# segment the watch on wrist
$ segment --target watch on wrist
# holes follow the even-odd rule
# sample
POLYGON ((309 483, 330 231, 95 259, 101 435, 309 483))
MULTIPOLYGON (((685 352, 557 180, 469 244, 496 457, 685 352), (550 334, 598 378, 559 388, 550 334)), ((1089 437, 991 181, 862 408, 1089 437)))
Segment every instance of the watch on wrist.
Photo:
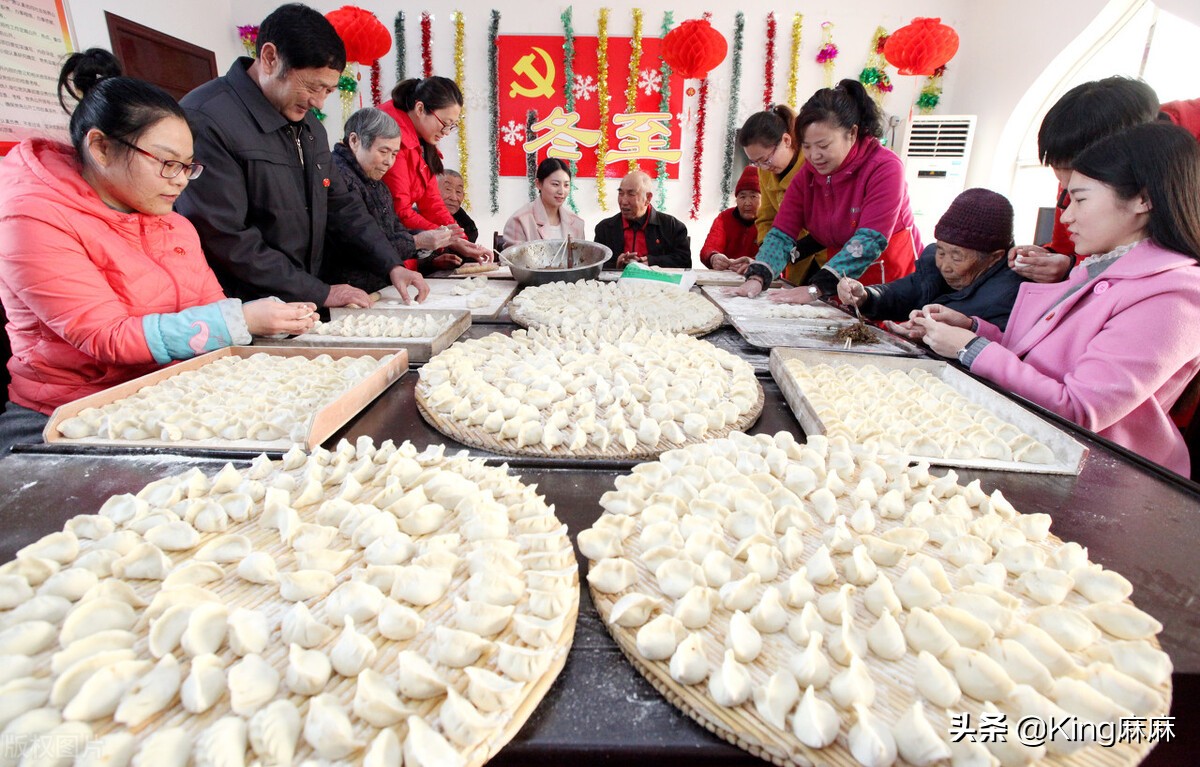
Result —
POLYGON ((819 290, 816 286, 808 285, 808 291, 809 295, 813 298, 817 298, 821 295, 819 290))

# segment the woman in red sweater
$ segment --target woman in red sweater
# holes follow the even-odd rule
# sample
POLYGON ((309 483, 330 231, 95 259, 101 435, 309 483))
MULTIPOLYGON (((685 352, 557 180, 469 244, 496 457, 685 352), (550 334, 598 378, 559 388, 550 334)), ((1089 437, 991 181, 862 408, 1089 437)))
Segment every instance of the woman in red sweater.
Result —
POLYGON ((724 211, 716 217, 700 253, 701 263, 714 270, 729 270, 742 275, 754 260, 758 247, 755 223, 761 203, 761 197, 758 170, 753 166, 747 166, 735 186, 735 206, 724 211))
POLYGON ((467 240, 447 209, 441 196, 436 177, 443 169, 442 159, 436 143, 456 129, 463 107, 463 94, 452 80, 442 77, 404 80, 393 89, 391 101, 381 104, 380 109, 395 119, 401 130, 401 147, 395 162, 382 179, 393 193, 395 211, 402 224, 410 230, 429 230, 445 227, 454 231, 456 237, 446 249, 462 258, 477 261, 489 261, 492 256, 491 250, 467 240))

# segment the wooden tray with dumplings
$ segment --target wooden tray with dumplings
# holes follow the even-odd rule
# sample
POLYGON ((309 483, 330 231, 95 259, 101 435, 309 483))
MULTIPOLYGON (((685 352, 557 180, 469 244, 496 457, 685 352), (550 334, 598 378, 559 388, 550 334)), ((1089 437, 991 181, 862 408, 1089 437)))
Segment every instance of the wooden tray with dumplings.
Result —
POLYGON ((965 458, 918 455, 903 455, 911 462, 924 461, 937 465, 1021 472, 1078 475, 1089 450, 1066 432, 999 393, 983 385, 961 371, 940 360, 874 356, 849 353, 783 348, 771 350, 769 365, 772 375, 780 387, 786 400, 806 434, 826 434, 828 425, 821 420, 796 379, 787 369, 790 360, 806 364, 848 365, 853 368, 872 366, 884 372, 897 371, 925 370, 971 402, 1044 444, 1053 452, 1053 462, 1041 463, 985 458, 965 458))
POLYGON ((330 321, 353 316, 383 316, 403 319, 413 317, 422 318, 428 315, 449 323, 434 336, 394 337, 372 337, 323 335, 312 332, 284 339, 255 337, 254 346, 363 348, 400 349, 407 351, 409 364, 424 363, 445 349, 470 328, 472 315, 466 309, 458 310, 425 309, 420 305, 405 308, 371 309, 336 308, 330 309, 330 321))
POLYGON ((321 444, 404 375, 408 368, 408 353, 403 349, 396 351, 338 348, 284 347, 226 347, 161 369, 135 379, 63 405, 56 409, 43 431, 43 437, 46 443, 136 448, 172 448, 202 451, 244 451, 250 453, 287 450, 297 443, 285 438, 271 441, 229 440, 217 437, 201 440, 185 440, 171 441, 159 439, 133 440, 104 439, 99 437, 69 439, 60 432, 59 425, 88 408, 98 408, 121 400, 148 386, 153 385, 186 371, 198 369, 222 358, 232 356, 247 358, 260 354, 311 359, 325 354, 333 358, 369 356, 386 362, 356 385, 347 389, 340 397, 311 415, 303 446, 310 450, 321 444))
MULTIPOLYGON (((663 522, 646 525, 644 513, 667 503, 665 490, 680 478, 679 466, 685 467, 690 483, 702 461, 683 459, 679 454, 702 450, 706 446, 690 446, 673 454, 671 464, 677 467, 663 472, 658 467, 669 463, 662 458, 655 464, 643 464, 630 475, 618 478, 617 488, 602 499, 603 513, 593 529, 580 534, 579 546, 589 560, 589 588, 596 607, 612 636, 631 663, 667 700, 717 736, 773 764, 784 766, 834 765, 838 767, 853 767, 861 763, 850 750, 850 732, 858 717, 847 707, 835 706, 839 724, 829 744, 822 748, 810 748, 793 732, 794 715, 798 713, 798 698, 781 695, 784 701, 776 711, 784 723, 783 729, 769 721, 756 704, 756 694, 777 674, 794 681, 793 663, 807 648, 792 636, 793 623, 811 608, 843 593, 848 594, 847 606, 841 614, 844 619, 852 618, 855 632, 862 638, 877 624, 876 610, 870 607, 870 590, 875 587, 854 586, 843 555, 836 555, 829 567, 838 573, 833 583, 808 584, 808 597, 801 600, 803 608, 793 604, 789 596, 782 596, 788 628, 771 632, 764 628, 761 633, 762 650, 755 658, 741 665, 749 675, 754 691, 745 702, 728 707, 718 704, 710 691, 710 680, 721 670, 722 660, 731 644, 731 611, 717 598, 710 618, 700 628, 686 629, 688 642, 698 639, 708 670, 700 682, 682 685, 671 672, 671 657, 648 661, 638 648, 638 632, 652 621, 666 619, 678 612, 681 600, 665 594, 652 566, 646 562, 647 546, 657 551, 665 547, 660 542, 665 534, 662 530, 650 530, 663 522), (591 577, 599 566, 614 559, 624 559, 633 564, 632 574, 600 588, 591 577), (650 600, 644 611, 624 610, 626 616, 636 611, 638 617, 621 626, 612 622, 614 607, 622 598, 638 599, 640 594, 650 600), (607 530, 623 529, 628 532, 616 533, 622 542, 616 547, 598 537, 588 540, 588 536, 603 527, 607 530), (605 553, 597 555, 592 543, 604 548, 605 553), (654 540, 645 544, 641 541, 652 535, 654 540)), ((874 686, 873 702, 865 706, 878 721, 891 730, 903 729, 900 717, 913 710, 915 701, 924 700, 924 717, 943 747, 951 747, 952 714, 965 713, 970 715, 970 727, 978 728, 981 714, 995 709, 965 692, 946 709, 934 704, 916 689, 921 672, 913 645, 904 635, 894 660, 887 660, 864 646, 862 654, 854 656, 863 662, 874 686)), ((1058 559, 1065 547, 1062 541, 1048 532, 1050 518, 1045 514, 1035 521, 1012 509, 1005 500, 985 495, 976 481, 966 488, 955 484, 952 477, 939 479, 920 467, 904 468, 892 463, 886 471, 893 487, 902 473, 913 481, 902 484, 918 491, 927 486, 950 494, 934 501, 939 505, 948 498, 959 497, 976 519, 997 514, 990 509, 1007 508, 1004 524, 1031 534, 1025 543, 1047 567, 1058 568, 1062 562, 1077 561, 1069 558, 1058 559)), ((1071 673, 1050 674, 1051 692, 1040 693, 1048 699, 1058 694, 1057 682, 1065 676, 1074 676, 1067 684, 1080 683, 1096 669, 1112 660, 1112 648, 1117 645, 1144 645, 1144 653, 1161 657, 1166 669, 1159 664, 1154 672, 1146 672, 1142 678, 1157 677, 1158 683, 1136 682, 1146 697, 1144 708, 1131 715, 1149 726, 1150 719, 1168 715, 1171 698, 1170 666, 1150 628, 1137 642, 1123 641, 1109 631, 1110 623, 1102 631, 1088 622, 1088 627, 1097 632, 1098 638, 1080 649, 1070 651, 1071 673)), ((812 504, 805 501, 803 508, 812 514, 812 525, 801 530, 799 526, 767 545, 778 547, 778 575, 769 579, 764 576, 753 599, 756 605, 767 602, 764 596, 772 587, 787 595, 795 578, 807 579, 809 565, 817 573, 816 557, 836 525, 825 523, 812 504), (794 543, 789 558, 781 553, 794 543)), ((1041 755, 1018 744, 1016 733, 1017 721, 1032 712, 1020 710, 1012 698, 995 701, 1001 713, 1005 713, 1010 740, 1021 755, 1035 760, 1010 762, 1083 767, 1117 767, 1137 764, 1154 745, 1150 742, 1117 742, 1111 747, 1085 743, 1071 753, 1043 751, 1041 755)), ((929 607, 936 611, 949 604, 957 605, 959 592, 979 593, 972 573, 964 572, 949 559, 945 548, 929 540, 905 551, 890 565, 878 564, 876 578, 887 577, 889 583, 899 583, 907 571, 918 567, 915 557, 924 555, 934 562, 947 578, 948 591, 940 591, 941 602, 929 607)), ((1044 606, 1031 598, 1010 570, 1000 586, 991 586, 1014 600, 1007 627, 989 638, 981 637, 978 652, 992 653, 993 646, 1023 631, 1033 611, 1044 606)), ((853 491, 867 475, 862 464, 851 457, 841 462, 844 488, 836 498, 836 507, 827 510, 837 515, 849 516, 863 513, 853 491)), ((822 632, 824 643, 817 643, 817 653, 824 657, 831 675, 835 677, 848 669, 828 650, 841 628, 827 620, 811 632, 822 632)), ((1074 589, 1058 605, 1074 615, 1090 616, 1089 608, 1100 606, 1132 609, 1127 597, 1119 601, 1094 603, 1074 589)), ((874 525, 871 532, 876 536, 887 536, 895 529, 908 526, 905 519, 894 515, 884 516, 882 503, 869 504, 874 525)), ((828 675, 826 681, 813 685, 816 697, 827 705, 835 705, 828 675)), ((738 557, 729 576, 731 583, 751 575, 747 560, 738 557)), ((907 625, 912 613, 897 602, 896 625, 907 625)), ((732 552, 740 540, 726 527, 723 542, 732 552)), ((727 487, 740 487, 727 482, 732 478, 739 481, 756 475, 745 473, 739 461, 739 476, 723 475, 727 487)), ((1082 567, 1100 568, 1086 561, 1086 551, 1071 543, 1082 567)), ((756 448, 743 437, 737 451, 726 454, 741 456, 756 448)), ((947 650, 940 661, 935 658, 933 662, 943 668, 958 650, 947 650)), ((677 554, 683 560, 696 554, 682 544, 677 554)), ((775 436, 776 443, 785 445, 792 438, 787 433, 775 436)), ((911 764, 895 756, 895 762, 885 760, 877 763, 911 764)), ((823 437, 811 437, 812 443, 827 444, 823 437)), ((729 440, 715 440, 711 445, 732 441, 740 435, 732 435, 729 440)), ((954 647, 967 648, 973 646, 965 640, 954 647)), ((1110 704, 1119 708, 1114 699, 1104 695, 1110 704)), ((1000 561, 992 561, 998 567, 1010 567, 1000 561)), ((798 694, 804 697, 805 687, 801 683, 798 694)), ((676 634, 675 643, 682 644, 681 634, 676 634)), ((927 763, 948 764, 947 759, 927 763)), ((654 559, 654 564, 661 568, 663 563, 654 559)), ((700 487, 701 498, 708 488, 700 487)), ((654 519, 662 520, 665 516, 659 513, 654 519)), ((934 589, 927 578, 926 587, 934 589)), ((1009 556, 998 552, 997 558, 1009 556)))

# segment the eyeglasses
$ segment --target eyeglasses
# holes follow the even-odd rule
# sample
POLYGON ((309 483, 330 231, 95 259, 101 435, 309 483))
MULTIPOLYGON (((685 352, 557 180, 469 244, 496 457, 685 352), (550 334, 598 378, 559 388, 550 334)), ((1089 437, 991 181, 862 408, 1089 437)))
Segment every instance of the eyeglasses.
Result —
POLYGON ((441 119, 435 112, 429 111, 428 114, 434 117, 441 124, 443 133, 452 133, 458 126, 458 122, 448 122, 441 119))
POLYGON ((1071 200, 1068 190, 1064 188, 1060 192, 1057 202, 1057 208, 1060 210, 1065 210, 1069 205, 1071 200))
POLYGON ((772 164, 771 162, 779 147, 782 142, 775 145, 767 155, 756 160, 749 160, 750 165, 760 168, 769 168, 772 164))
POLYGON ((164 160, 130 142, 117 138, 113 139, 119 143, 149 158, 161 163, 160 176, 164 178, 171 179, 176 177, 183 173, 188 180, 192 180, 200 176, 204 169, 204 165, 199 163, 185 163, 174 160, 164 160))

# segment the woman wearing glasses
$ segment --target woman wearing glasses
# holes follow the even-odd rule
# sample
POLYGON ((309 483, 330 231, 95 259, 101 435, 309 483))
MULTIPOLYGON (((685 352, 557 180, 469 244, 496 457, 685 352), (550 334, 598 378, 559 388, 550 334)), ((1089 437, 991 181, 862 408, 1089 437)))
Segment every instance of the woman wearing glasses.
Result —
POLYGON ((393 90, 391 99, 378 107, 397 122, 401 131, 401 148, 393 165, 382 178, 393 194, 394 206, 401 223, 411 231, 422 231, 447 227, 456 236, 445 249, 457 255, 455 267, 464 259, 482 262, 491 260, 492 251, 484 246, 469 242, 445 206, 436 177, 444 170, 437 143, 456 129, 463 107, 463 95, 455 82, 447 78, 434 76, 422 79, 410 79, 400 82, 393 90))
POLYGON ((168 94, 147 83, 122 76, 114 56, 96 48, 68 57, 59 78, 59 99, 66 109, 64 92, 79 100, 69 122, 70 145, 37 138, 21 142, 0 165, 0 289, 11 345, 9 403, 0 421, 0 454, 17 441, 35 440, 55 407, 144 374, 165 364, 236 343, 249 343, 251 334, 301 333, 315 322, 315 305, 264 300, 248 303, 226 298, 204 256, 194 227, 171 208, 181 192, 204 168, 193 160, 192 136, 181 108, 168 94))
MULTIPOLYGON (((773 226, 775 218, 787 190, 803 163, 792 137, 795 114, 787 105, 777 104, 748 118, 737 136, 750 166, 757 168, 761 200, 755 222, 757 233, 756 241, 759 246, 773 226)), ((713 270, 729 270, 735 265, 722 254, 720 258, 714 257, 711 261, 713 270)), ((807 264, 798 264, 790 268, 784 275, 806 277, 807 264)), ((737 270, 743 274, 748 263, 737 270)))
POLYGON ((870 286, 912 274, 921 245, 907 191, 901 159, 878 141, 884 132, 881 111, 858 81, 846 79, 833 88, 819 89, 799 111, 794 130, 795 139, 804 154, 804 163, 788 189, 774 223, 747 272, 747 281, 732 293, 755 297, 790 263, 798 263, 825 250, 826 256, 804 286, 772 295, 775 301, 803 304, 836 293, 838 281, 845 276, 870 286))

